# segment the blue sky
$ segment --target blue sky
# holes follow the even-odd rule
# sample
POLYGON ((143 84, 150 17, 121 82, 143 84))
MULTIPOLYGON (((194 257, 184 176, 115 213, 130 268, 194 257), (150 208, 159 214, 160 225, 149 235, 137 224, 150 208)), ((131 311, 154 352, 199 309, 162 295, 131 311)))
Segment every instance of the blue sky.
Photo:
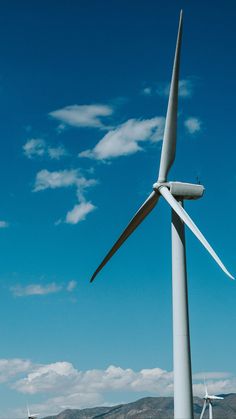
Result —
MULTIPOLYGON (((89 285, 89 278, 107 251, 150 192, 158 171, 168 91, 180 8, 184 9, 184 27, 181 65, 177 155, 170 179, 191 182, 201 181, 207 190, 202 200, 186 203, 187 210, 232 273, 236 275, 235 254, 235 155, 236 149, 233 125, 235 116, 235 5, 233 1, 220 2, 148 1, 51 1, 47 3, 37 1, 3 2, 0 17, 0 95, 1 119, 0 188, 1 192, 0 227, 1 266, 0 271, 1 302, 0 389, 1 409, 0 418, 24 418, 26 402, 42 415, 57 413, 65 407, 79 407, 130 401, 145 395, 172 395, 172 358, 170 210, 163 200, 105 268, 93 284, 89 285)), ((235 284, 225 276, 192 235, 187 231, 187 245, 194 394, 202 394, 204 373, 212 392, 236 392, 235 339, 235 284)))

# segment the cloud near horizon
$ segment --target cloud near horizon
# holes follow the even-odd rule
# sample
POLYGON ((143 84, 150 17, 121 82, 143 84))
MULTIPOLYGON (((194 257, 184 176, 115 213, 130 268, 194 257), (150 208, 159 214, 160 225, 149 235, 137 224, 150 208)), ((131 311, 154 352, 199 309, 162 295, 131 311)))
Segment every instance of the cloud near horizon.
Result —
MULTIPOLYGON (((66 408, 82 408, 122 402, 122 392, 126 392, 131 397, 140 397, 148 393, 152 396, 173 396, 173 372, 169 372, 160 368, 143 369, 136 371, 130 368, 125 369, 117 366, 111 365, 105 369, 94 369, 82 371, 77 369, 69 362, 63 361, 47 364, 35 364, 26 360, 0 360, 0 378, 1 376, 1 364, 3 380, 11 389, 23 394, 34 395, 40 395, 41 402, 31 406, 34 410, 43 415, 56 414, 66 408), (15 370, 11 367, 16 363, 17 368, 15 370), (110 400, 107 399, 110 394, 110 400)), ((204 377, 206 378, 209 392, 214 394, 218 394, 234 392, 236 388, 236 377, 226 372, 206 372, 204 373, 198 373, 193 375, 194 385, 194 395, 203 396, 205 391, 204 384, 204 377)), ((17 411, 20 416, 21 411, 19 408, 17 411)))
POLYGON ((79 157, 85 157, 100 160, 112 159, 117 157, 130 155, 142 150, 143 150, 141 144, 148 141, 154 143, 162 140, 165 122, 165 118, 161 117, 155 117, 150 119, 130 119, 108 132, 96 145, 93 149, 89 149, 84 151, 79 154, 79 157))

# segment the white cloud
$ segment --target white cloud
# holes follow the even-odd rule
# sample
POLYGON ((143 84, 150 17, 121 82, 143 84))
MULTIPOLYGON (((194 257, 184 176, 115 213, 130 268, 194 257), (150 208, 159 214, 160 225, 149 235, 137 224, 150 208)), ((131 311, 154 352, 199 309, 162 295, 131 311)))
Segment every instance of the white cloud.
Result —
POLYGON ((69 281, 66 288, 68 292, 72 292, 77 286, 77 281, 73 280, 69 281))
MULTIPOLYGON (((73 365, 67 362, 58 362, 56 363, 37 367, 33 372, 28 374, 26 378, 18 380, 14 386, 19 392, 32 394, 41 393, 47 391, 52 392, 64 390, 66 394, 77 393, 86 393, 86 389, 94 394, 111 391, 148 392, 163 396, 168 396, 173 394, 173 373, 164 370, 160 368, 146 369, 135 371, 129 368, 125 369, 112 365, 104 370, 95 370, 80 371, 73 367, 73 365)), ((227 380, 216 379, 209 382, 209 389, 216 394, 222 393, 222 386, 229 391, 235 390, 235 377, 227 380)), ((204 383, 196 383, 197 394, 202 395, 204 391, 204 383)))
MULTIPOLYGON (((179 97, 185 98, 190 97, 192 96, 193 92, 194 84, 193 86, 193 81, 189 79, 181 79, 183 80, 179 80, 179 97)), ((170 86, 170 84, 165 84, 167 85, 162 86, 157 89, 157 93, 161 96, 169 96, 170 86)))
POLYGON ((36 139, 34 138, 29 140, 23 145, 23 151, 26 157, 27 157, 31 159, 37 157, 47 156, 51 158, 49 159, 54 159, 58 160, 62 157, 68 154, 63 146, 53 147, 48 146, 45 140, 41 139, 36 139))
POLYGON ((36 139, 35 138, 28 140, 23 146, 23 150, 25 155, 29 158, 32 158, 36 156, 42 156, 45 154, 46 144, 44 140, 42 139, 36 139))
POLYGON ((36 192, 48 189, 53 189, 66 187, 75 186, 80 190, 84 189, 97 183, 95 179, 87 179, 81 175, 78 169, 64 170, 51 172, 45 169, 37 173, 36 177, 35 184, 33 191, 36 192))
POLYGON ((185 127, 187 130, 189 134, 193 134, 201 130, 201 125, 202 125, 201 121, 197 118, 192 117, 187 119, 184 122, 185 127))
POLYGON ((67 125, 77 127, 90 127, 103 129, 107 129, 103 122, 102 123, 102 118, 110 116, 114 112, 111 106, 100 104, 93 104, 91 105, 77 105, 67 106, 61 109, 53 111, 49 113, 50 116, 56 119, 60 122, 59 129, 63 129, 64 125, 67 125))
POLYGON ((56 293, 62 290, 62 286, 57 284, 53 282, 53 283, 43 285, 39 284, 32 284, 25 286, 17 285, 10 288, 10 290, 16 298, 17 297, 22 297, 36 295, 45 295, 53 293, 56 293))
POLYGON ((135 153, 143 149, 140 144, 146 141, 155 142, 162 140, 165 120, 163 117, 155 117, 153 118, 144 120, 130 119, 109 132, 101 139, 93 149, 84 151, 79 154, 80 157, 84 157, 93 158, 99 160, 104 160, 135 153))
POLYGON ((13 387, 23 393, 33 394, 46 392, 64 392, 64 394, 69 394, 78 392, 83 393, 87 392, 98 393, 115 390, 118 391, 125 391, 138 392, 147 391, 159 393, 167 395, 171 394, 173 390, 173 374, 159 368, 149 369, 144 369, 136 372, 131 369, 125 369, 111 365, 105 370, 95 370, 80 371, 74 368, 73 365, 67 362, 57 362, 57 363, 40 366, 36 366, 26 377, 16 381, 13 387))
POLYGON ((67 213, 65 222, 69 224, 76 224, 80 221, 85 220, 87 215, 91 212, 95 210, 96 207, 90 202, 82 202, 79 204, 75 205, 73 209, 67 213))
POLYGON ((74 280, 70 280, 67 284, 61 285, 63 284, 57 284, 54 282, 42 285, 43 284, 38 284, 36 283, 25 286, 20 285, 16 285, 11 287, 10 288, 11 293, 16 297, 36 296, 42 296, 46 295, 60 292, 64 290, 68 292, 72 292, 76 287, 78 283, 74 280))
MULTIPOLYGON (((94 369, 82 371, 74 367, 71 363, 63 361, 47 364, 34 364, 29 361, 21 360, 0 360, 0 381, 4 382, 12 389, 23 394, 33 395, 36 401, 39 394, 39 402, 32 406, 32 409, 43 415, 55 414, 67 408, 81 408, 98 405, 111 404, 115 399, 117 404, 122 401, 124 391, 128 397, 133 398, 142 397, 148 393, 153 396, 173 396, 173 373, 159 368, 142 369, 138 371, 128 368, 125 369, 120 367, 111 365, 105 369, 94 369)), ((204 386, 204 376, 206 377, 208 390, 210 394, 218 394, 235 392, 236 388, 236 377, 226 372, 205 372, 203 376, 199 373, 193 375, 194 386, 194 395, 203 396, 205 391, 204 386)), ((18 414, 20 417, 20 409, 17 409, 18 414)))
POLYGON ((17 381, 12 387, 16 389, 21 393, 32 394, 40 393, 49 391, 62 390, 62 385, 68 384, 68 381, 74 381, 74 379, 78 374, 76 370, 70 363, 66 362, 57 362, 45 365, 35 366, 25 379, 23 378, 17 381))
MULTIPOLYGON (((78 169, 64 170, 51 172, 45 169, 37 173, 34 187, 33 191, 36 192, 42 191, 48 189, 65 188, 74 186, 76 189, 76 193, 79 203, 75 205, 73 209, 68 212, 66 216, 65 222, 71 224, 77 224, 78 222, 86 219, 86 215, 95 209, 95 206, 91 202, 87 202, 84 197, 84 192, 87 188, 93 186, 98 182, 94 179, 88 179, 83 176, 78 169)), ((60 225, 62 221, 61 219, 56 221, 55 225, 60 225)))
POLYGON ((64 147, 63 146, 60 146, 56 147, 48 147, 48 154, 51 159, 59 160, 62 157, 67 155, 68 154, 64 147))
POLYGON ((0 383, 8 382, 11 378, 20 374, 21 373, 25 373, 31 369, 32 368, 32 364, 30 361, 26 360, 19 359, 15 358, 17 359, 0 359, 0 383))
POLYGON ((9 223, 5 221, 1 220, 0 221, 0 228, 5 228, 9 227, 9 223))
POLYGON ((57 171, 51 172, 45 169, 37 173, 36 178, 34 189, 34 193, 35 192, 41 191, 47 189, 52 189, 77 185, 77 182, 79 175, 77 170, 67 170, 57 171))

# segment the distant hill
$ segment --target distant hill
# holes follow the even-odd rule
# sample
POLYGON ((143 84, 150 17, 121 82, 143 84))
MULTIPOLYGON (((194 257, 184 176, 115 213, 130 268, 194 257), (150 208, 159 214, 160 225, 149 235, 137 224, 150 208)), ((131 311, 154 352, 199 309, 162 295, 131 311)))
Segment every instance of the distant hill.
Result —
MULTIPOLYGON (((79 409, 68 409, 55 416, 50 416, 43 419, 121 419, 173 419, 173 398, 169 397, 146 397, 131 403, 109 407, 97 407, 78 410, 79 409)), ((236 419, 236 394, 222 395, 224 400, 214 402, 213 409, 213 413, 214 419, 236 419)), ((194 418, 199 419, 203 404, 203 400, 195 396, 194 401, 194 418)), ((206 419, 210 416, 207 410, 204 415, 206 419)))

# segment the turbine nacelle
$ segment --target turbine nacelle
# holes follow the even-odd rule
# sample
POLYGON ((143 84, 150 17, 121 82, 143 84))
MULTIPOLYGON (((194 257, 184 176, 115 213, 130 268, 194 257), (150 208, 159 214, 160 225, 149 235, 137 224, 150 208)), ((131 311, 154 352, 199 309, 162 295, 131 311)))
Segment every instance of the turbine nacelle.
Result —
POLYGON ((209 402, 211 402, 213 400, 222 400, 225 398, 218 396, 212 395, 208 395, 208 394, 204 396, 203 399, 209 402))
POLYGON ((160 192, 161 187, 167 187, 170 191, 171 194, 178 200, 185 200, 183 199, 191 200, 195 200, 200 198, 203 196, 205 189, 202 185, 179 182, 175 182, 171 181, 172 182, 157 182, 153 184, 153 190, 156 192, 160 192))

